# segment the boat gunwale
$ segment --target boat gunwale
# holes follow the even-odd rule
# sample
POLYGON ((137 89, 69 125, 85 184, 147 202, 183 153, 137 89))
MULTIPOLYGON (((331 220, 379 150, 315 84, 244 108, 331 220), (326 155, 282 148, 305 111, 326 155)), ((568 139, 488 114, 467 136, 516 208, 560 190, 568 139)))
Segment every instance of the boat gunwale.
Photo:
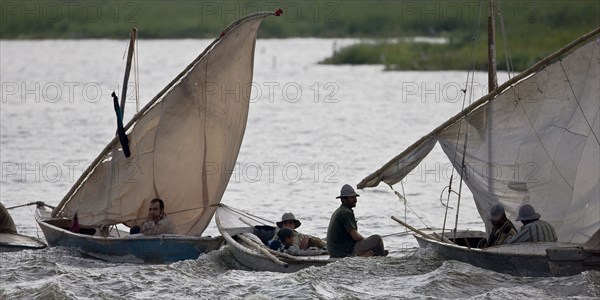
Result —
MULTIPOLYGON (((247 254, 259 259, 267 261, 269 259, 263 255, 257 250, 249 247, 244 244, 239 242, 229 233, 229 229, 221 223, 220 216, 221 208, 219 208, 215 214, 215 220, 219 231, 224 239, 236 249, 247 254)), ((305 263, 310 263, 327 264, 335 261, 338 259, 332 258, 328 255, 313 255, 309 256, 293 256, 294 260, 284 256, 278 256, 277 258, 283 262, 292 265, 301 265, 305 263)), ((249 225, 246 228, 250 230, 240 234, 250 234, 259 237, 252 233, 254 227, 249 225)), ((236 226, 231 228, 238 230, 245 227, 236 226)))
POLYGON ((123 231, 118 231, 127 235, 121 237, 117 236, 87 235, 89 234, 76 233, 71 231, 47 222, 50 220, 69 220, 65 218, 57 218, 51 217, 51 219, 44 217, 38 208, 35 213, 35 218, 39 226, 42 227, 42 226, 54 231, 63 233, 70 236, 83 239, 88 239, 102 241, 128 241, 151 240, 159 239, 162 240, 197 241, 216 241, 222 238, 219 236, 214 237, 210 236, 195 236, 176 234, 148 235, 139 234, 131 235, 123 231))

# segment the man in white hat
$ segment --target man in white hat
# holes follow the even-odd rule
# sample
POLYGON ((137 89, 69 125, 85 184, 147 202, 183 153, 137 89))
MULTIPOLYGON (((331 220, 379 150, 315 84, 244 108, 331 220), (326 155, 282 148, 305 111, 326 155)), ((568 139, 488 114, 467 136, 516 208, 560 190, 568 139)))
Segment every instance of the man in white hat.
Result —
POLYGON ((365 238, 357 232, 357 222, 352 208, 356 206, 358 195, 350 185, 346 184, 341 189, 340 196, 335 197, 341 199, 341 205, 333 214, 330 221, 327 233, 327 248, 331 257, 364 256, 386 256, 389 252, 384 249, 384 244, 380 235, 373 235, 365 238))
POLYGON ((523 224, 520 231, 506 243, 510 244, 532 242, 554 242, 558 240, 555 231, 552 225, 540 219, 541 215, 535 211, 535 209, 529 204, 524 204, 519 209, 519 213, 516 219, 517 221, 521 221, 523 224))
POLYGON ((504 207, 500 204, 496 204, 491 208, 490 213, 490 217, 489 219, 492 224, 492 230, 486 242, 483 247, 489 247, 503 244, 513 236, 516 235, 517 231, 515 227, 511 221, 506 217, 504 207))

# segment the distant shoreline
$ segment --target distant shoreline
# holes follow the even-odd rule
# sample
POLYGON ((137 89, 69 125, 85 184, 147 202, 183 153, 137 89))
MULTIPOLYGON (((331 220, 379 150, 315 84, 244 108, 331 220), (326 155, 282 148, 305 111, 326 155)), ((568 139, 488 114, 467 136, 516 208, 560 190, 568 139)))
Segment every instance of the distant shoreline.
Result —
MULTIPOLYGON (((284 10, 283 16, 265 19, 257 36, 262 39, 279 38, 345 38, 368 39, 369 43, 362 43, 338 49, 334 55, 321 62, 327 64, 383 64, 387 70, 466 70, 474 63, 479 71, 486 68, 485 56, 487 1, 471 0, 444 1, 440 0, 415 1, 389 0, 355 1, 288 1, 284 2, 231 0, 227 1, 154 0, 112 1, 97 0, 65 1, 41 0, 3 0, 1 4, 0 40, 75 39, 128 39, 131 27, 138 27, 140 39, 213 39, 219 36, 220 32, 236 18, 259 11, 275 11, 276 7, 284 10), (411 43, 402 40, 414 36, 448 40, 448 43, 411 43), (472 38, 478 31, 477 48, 473 50, 472 38)), ((551 52, 600 25, 600 1, 594 0, 506 0, 500 1, 502 18, 498 18, 496 26, 497 32, 498 66, 501 71, 507 69, 502 31, 505 30, 514 71, 522 70, 551 52)))

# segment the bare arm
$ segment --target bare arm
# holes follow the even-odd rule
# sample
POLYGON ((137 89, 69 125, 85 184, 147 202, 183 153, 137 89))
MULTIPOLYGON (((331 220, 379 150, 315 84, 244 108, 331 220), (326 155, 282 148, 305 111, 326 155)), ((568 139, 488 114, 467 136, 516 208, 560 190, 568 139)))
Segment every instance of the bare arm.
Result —
POLYGON ((358 242, 359 241, 363 240, 364 239, 362 235, 358 233, 359 232, 355 229, 351 229, 350 232, 350 234, 354 240, 358 242))

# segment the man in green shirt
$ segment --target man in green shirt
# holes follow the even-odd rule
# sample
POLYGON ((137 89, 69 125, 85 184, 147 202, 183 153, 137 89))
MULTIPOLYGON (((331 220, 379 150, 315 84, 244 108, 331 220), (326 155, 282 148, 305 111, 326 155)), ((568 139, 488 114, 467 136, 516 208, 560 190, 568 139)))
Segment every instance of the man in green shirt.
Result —
POLYGON ((388 256, 388 251, 384 249, 384 245, 381 236, 377 235, 373 235, 365 238, 357 232, 357 222, 352 208, 356 206, 358 195, 350 185, 346 184, 341 188, 340 196, 336 197, 340 199, 342 204, 333 214, 330 221, 327 233, 327 248, 330 256, 335 258, 351 256, 388 256))

